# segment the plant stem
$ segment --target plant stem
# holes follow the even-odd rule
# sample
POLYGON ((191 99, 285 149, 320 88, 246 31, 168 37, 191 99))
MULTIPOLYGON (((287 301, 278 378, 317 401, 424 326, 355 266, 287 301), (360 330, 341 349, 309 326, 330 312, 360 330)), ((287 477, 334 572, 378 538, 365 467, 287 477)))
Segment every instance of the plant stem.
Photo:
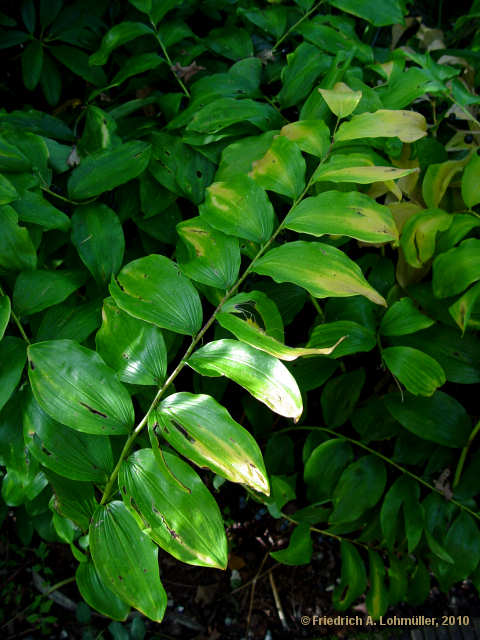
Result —
POLYGON ((308 11, 294 24, 286 31, 284 35, 280 37, 272 48, 273 53, 287 37, 303 22, 319 8, 323 4, 325 0, 320 0, 308 11))
POLYGON ((190 93, 183 82, 181 78, 175 73, 173 64, 166 48, 159 34, 155 23, 151 20, 151 24, 154 30, 156 38, 158 42, 169 67, 172 73, 175 77, 184 94, 188 98, 190 98, 190 93))
MULTIPOLYGON (((296 427, 288 427, 277 432, 282 433, 297 430, 320 431, 327 433, 333 436, 347 441, 365 450, 381 459, 426 487, 432 491, 444 496, 443 491, 437 488, 399 464, 395 462, 388 457, 373 449, 361 442, 339 433, 325 427, 294 426, 296 427)), ((478 520, 480 520, 480 515, 456 500, 452 498, 448 501, 471 515, 478 520)), ((476 426, 480 429, 479 425, 476 426)))
MULTIPOLYGON (((129 436, 122 450, 116 465, 107 482, 100 504, 105 504, 109 498, 123 461, 128 455, 135 440, 147 423, 149 417, 163 396, 166 390, 173 382, 185 366, 187 360, 215 320, 217 315, 225 304, 239 288, 251 272, 256 263, 272 244, 283 229, 288 215, 306 195, 311 186, 315 170, 308 181, 303 191, 293 202, 283 221, 279 225, 270 238, 260 249, 234 285, 225 294, 202 329, 194 336, 190 345, 172 373, 157 392, 145 415, 129 436)), ((327 152, 317 165, 320 166, 327 160, 333 145, 333 140, 327 152)))
MULTIPOLYGON (((17 316, 14 312, 12 308, 10 312, 12 318, 18 329, 22 337, 29 346, 31 343, 20 321, 17 316)), ((4 297, 5 294, 1 286, 0 287, 0 295, 4 297)))
POLYGON ((467 443, 463 449, 460 456, 456 470, 453 483, 453 489, 459 484, 464 465, 468 452, 475 437, 480 430, 480 419, 474 428, 471 433, 467 443))

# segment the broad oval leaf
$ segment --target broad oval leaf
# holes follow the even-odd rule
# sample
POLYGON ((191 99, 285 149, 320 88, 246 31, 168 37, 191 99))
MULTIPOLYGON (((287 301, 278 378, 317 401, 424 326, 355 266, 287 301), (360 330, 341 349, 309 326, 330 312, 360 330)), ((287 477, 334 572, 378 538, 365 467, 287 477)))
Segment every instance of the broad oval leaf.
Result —
POLYGON ((164 465, 162 469, 151 449, 142 449, 131 455, 122 465, 119 475, 119 483, 125 504, 145 522, 148 534, 159 546, 179 560, 188 564, 225 569, 227 564, 227 542, 221 512, 215 500, 198 475, 188 464, 175 455, 167 452, 163 452, 164 465))
POLYGON ((466 205, 470 209, 480 203, 480 190, 478 177, 480 174, 480 156, 476 152, 471 158, 465 169, 462 177, 461 188, 462 197, 466 205))
POLYGON ((288 547, 279 551, 269 553, 276 561, 289 566, 297 566, 309 564, 311 560, 313 551, 313 545, 311 537, 310 525, 307 523, 299 523, 294 529, 291 535, 288 547))
POLYGON ((286 228, 302 233, 307 233, 315 236, 330 235, 345 235, 366 242, 380 243, 398 240, 398 231, 391 213, 388 207, 376 203, 373 199, 362 193, 350 192, 328 191, 314 197, 306 198, 287 215, 284 224, 286 228))
POLYGON ((352 522, 359 518, 366 510, 375 506, 382 496, 386 481, 386 471, 384 463, 377 457, 373 455, 367 455, 360 458, 348 466, 342 474, 333 494, 334 509, 330 517, 330 523, 337 524, 352 522))
POLYGON ((150 422, 150 436, 155 439, 160 434, 178 451, 199 466, 207 466, 218 474, 233 482, 246 484, 256 490, 268 495, 270 490, 261 452, 256 442, 249 432, 231 418, 227 410, 209 395, 181 392, 168 396, 156 409, 150 422))
POLYGON ((336 133, 335 140, 337 142, 361 138, 390 137, 398 137, 402 142, 411 143, 427 135, 427 124, 424 116, 416 112, 404 110, 389 110, 381 109, 371 113, 367 112, 355 116, 349 121, 342 124, 336 133))
POLYGON ((25 271, 19 274, 16 280, 13 295, 13 307, 20 316, 30 315, 62 302, 81 286, 85 283, 87 274, 80 270, 60 270, 54 271, 47 270, 25 271))
POLYGON ((117 374, 121 381, 133 384, 150 385, 158 386, 165 380, 167 364, 167 352, 162 332, 159 328, 136 318, 121 310, 112 298, 107 298, 104 302, 102 313, 102 325, 96 336, 97 351, 103 359, 117 374))
POLYGON ((310 348, 324 348, 344 337, 329 357, 338 358, 360 352, 367 352, 372 350, 376 345, 376 338, 374 333, 366 327, 356 322, 345 320, 325 323, 316 326, 313 330, 307 345, 310 348))
POLYGON ((434 255, 437 233, 448 229, 452 222, 453 216, 439 209, 432 209, 418 212, 413 214, 404 224, 400 242, 406 261, 415 268, 420 268, 434 255))
POLYGON ((368 164, 356 164, 355 159, 339 154, 332 157, 332 160, 318 167, 312 178, 313 183, 322 181, 344 183, 369 184, 377 182, 383 182, 397 179, 418 171, 418 168, 408 169, 402 169, 391 166, 380 166, 368 164))
POLYGON ((8 205, 0 206, 0 268, 10 270, 35 269, 37 262, 36 251, 27 229, 18 225, 18 216, 15 210, 8 205))
POLYGON ((333 438, 322 443, 314 449, 305 464, 304 471, 304 480, 307 487, 309 499, 315 502, 330 498, 341 474, 347 465, 351 463, 353 459, 353 451, 351 445, 342 439, 333 438))
POLYGON ((221 289, 227 289, 233 285, 237 279, 240 268, 241 259, 238 239, 229 236, 209 226, 201 216, 181 222, 176 227, 180 240, 177 246, 177 258, 180 268, 186 276, 205 285, 221 289))
POLYGON ((123 21, 111 28, 104 36, 101 43, 100 49, 90 56, 89 65, 104 65, 107 61, 112 51, 123 44, 143 35, 154 34, 151 28, 145 24, 140 22, 133 22, 123 21))
POLYGON ((405 346, 396 346, 387 348, 382 350, 382 357, 387 367, 398 380, 401 383, 414 395, 431 396, 437 388, 443 385, 446 381, 445 372, 438 362, 430 356, 420 350, 405 346))
POLYGON ((82 159, 80 165, 74 169, 68 181, 68 194, 74 200, 84 200, 111 190, 135 178, 145 170, 150 160, 151 145, 142 141, 131 141, 115 147, 96 152, 82 159))
POLYGON ((121 621, 125 621, 130 611, 130 606, 118 597, 107 585, 100 575, 92 561, 88 561, 79 563, 75 576, 77 586, 83 598, 89 606, 104 615, 115 620, 121 621))
POLYGON ((440 163, 435 163, 428 166, 423 180, 422 189, 422 196, 428 208, 437 208, 446 192, 447 189, 455 175, 460 172, 468 160, 468 155, 462 160, 452 160, 440 163))
POLYGON ((302 151, 321 158, 325 156, 330 146, 330 132, 326 124, 321 120, 302 120, 285 125, 280 131, 281 135, 296 143, 296 144, 302 151))
POLYGON ((163 619, 167 603, 167 597, 159 576, 158 549, 150 538, 139 527, 134 517, 122 502, 116 501, 99 506, 93 516, 90 528, 90 548, 95 567, 102 581, 122 600, 138 610, 152 620, 159 622, 163 619))
POLYGON ((113 370, 108 367, 96 352, 86 348, 71 340, 53 340, 30 345, 28 349, 30 383, 35 397, 43 410, 54 419, 71 428, 83 432, 102 435, 121 435, 129 432, 134 423, 134 412, 131 399, 125 388, 118 380, 113 370))
POLYGON ((19 338, 11 336, 6 336, 0 343, 0 410, 2 409, 14 391, 21 377, 25 365, 26 359, 25 343, 19 338))
POLYGON ((284 136, 275 137, 269 149, 263 157, 253 163, 253 167, 249 175, 263 188, 286 196, 294 200, 301 194, 305 186, 305 178, 306 164, 298 146, 293 142, 284 136))
POLYGON ((187 364, 200 374, 214 377, 224 375, 243 387, 255 397, 280 415, 293 418, 298 422, 303 410, 302 398, 297 383, 286 367, 276 358, 259 350, 235 340, 224 339, 211 342, 199 349, 187 360, 187 364))
POLYGON ((54 420, 43 410, 30 392, 23 410, 23 431, 25 443, 34 457, 43 465, 60 476, 79 481, 90 481, 102 484, 107 481, 109 475, 113 468, 113 455, 109 438, 105 436, 96 436, 75 431, 54 420))
POLYGON ((335 588, 333 594, 333 603, 336 610, 343 611, 348 609, 353 602, 365 591, 367 584, 367 578, 364 563, 358 551, 353 544, 342 538, 341 545, 341 575, 339 584, 335 588))
POLYGON ((125 241, 122 226, 115 212, 106 205, 96 203, 77 208, 72 217, 72 241, 76 248, 82 261, 99 284, 104 286, 110 282, 112 276, 116 274, 120 268, 122 263, 125 245, 125 241))
POLYGON ((270 336, 255 323, 249 322, 237 317, 230 313, 221 312, 217 314, 216 318, 220 325, 232 333, 236 338, 281 360, 292 361, 302 356, 317 355, 330 355, 346 336, 340 336, 335 343, 329 345, 323 348, 314 348, 290 347, 270 336))
POLYGON ((398 394, 390 394, 385 397, 385 404, 391 415, 406 429, 422 439, 432 441, 447 447, 463 447, 467 442, 471 429, 471 422, 465 409, 456 399, 438 390, 433 396, 425 398, 408 396, 404 400, 398 394))
POLYGON ((394 303, 385 313, 382 319, 380 327, 380 334, 387 336, 396 336, 410 334, 432 326, 434 321, 419 311, 415 306, 411 298, 405 297, 394 303))
POLYGON ((397 537, 403 541, 404 535, 403 530, 399 531, 398 520, 403 507, 404 521, 409 553, 412 553, 419 544, 424 526, 424 518, 423 507, 419 502, 420 492, 418 483, 404 474, 398 478, 387 492, 380 513, 380 522, 387 547, 392 552, 397 537))
POLYGON ((124 311, 135 317, 158 326, 181 334, 192 335, 199 331, 202 321, 202 309, 199 295, 189 279, 185 277, 174 262, 162 255, 151 255, 129 262, 111 283, 110 291, 117 305, 124 311))
POLYGON ((345 297, 361 295, 366 297, 375 303, 386 306, 384 298, 366 282, 360 268, 344 253, 335 247, 323 243, 315 242, 295 241, 271 250, 256 262, 253 268, 254 272, 272 277, 276 282, 291 282, 306 289, 312 295, 319 298, 330 297, 345 297))
POLYGON ((238 175, 230 178, 225 182, 215 182, 207 188, 204 202, 199 208, 200 215, 212 227, 226 234, 235 236, 258 243, 266 242, 273 232, 274 218, 273 208, 264 190, 249 176, 238 175))
POLYGON ((10 298, 6 295, 1 295, 0 298, 0 342, 4 335, 7 326, 10 320, 11 308, 10 298))
POLYGON ((458 247, 454 247, 446 252, 436 257, 433 263, 433 289, 434 293, 437 298, 443 298, 455 295, 461 293, 471 284, 480 279, 480 239, 474 238, 470 238, 462 242, 458 247))
POLYGON ((338 82, 333 87, 333 89, 325 89, 319 88, 319 91, 330 109, 338 118, 344 118, 350 115, 356 108, 362 97, 362 91, 354 91, 343 82, 338 82))
POLYGON ((329 4, 341 10, 359 17, 379 27, 404 23, 404 6, 401 0, 381 0, 373 4, 368 0, 330 0, 329 4))
POLYGON ((371 549, 368 550, 370 568, 369 575, 369 580, 370 586, 366 598, 366 602, 367 610, 374 620, 380 619, 386 612, 389 605, 387 589, 385 583, 385 565, 383 560, 379 553, 371 549))

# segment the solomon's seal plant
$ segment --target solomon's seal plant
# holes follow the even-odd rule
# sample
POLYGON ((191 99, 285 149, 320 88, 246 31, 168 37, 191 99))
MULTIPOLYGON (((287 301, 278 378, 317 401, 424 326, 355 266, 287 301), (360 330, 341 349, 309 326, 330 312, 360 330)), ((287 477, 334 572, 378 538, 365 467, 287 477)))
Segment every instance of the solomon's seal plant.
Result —
MULTIPOLYGON (((161 622, 168 600, 159 574, 158 546, 186 564, 225 569, 229 547, 219 506, 204 481, 211 476, 244 485, 251 499, 265 504, 273 518, 285 518, 293 524, 289 546, 271 555, 283 564, 309 564, 318 531, 339 544, 343 569, 333 595, 334 607, 343 611, 365 592, 367 609, 376 618, 397 602, 421 603, 428 595, 432 575, 444 591, 467 577, 480 584, 480 547, 476 437, 479 413, 464 389, 480 382, 480 276, 478 127, 472 50, 440 58, 437 47, 429 52, 426 26, 415 36, 417 49, 399 45, 408 3, 401 0, 312 2, 308 0, 272 4, 133 1, 129 4, 40 2, 40 10, 27 0, 18 15, 4 16, 0 45, 19 58, 27 91, 39 85, 52 109, 14 108, 0 111, 0 454, 3 504, 29 516, 19 533, 27 543, 35 529, 45 540, 67 542, 78 563, 76 582, 85 602, 105 615, 123 621, 132 607, 161 622), (284 514, 284 505, 296 498, 297 511, 284 514), (59 64, 70 70, 62 84, 59 64), (198 16, 206 33, 195 34, 198 16)), ((467 21, 458 20, 452 38, 471 39, 467 21)))

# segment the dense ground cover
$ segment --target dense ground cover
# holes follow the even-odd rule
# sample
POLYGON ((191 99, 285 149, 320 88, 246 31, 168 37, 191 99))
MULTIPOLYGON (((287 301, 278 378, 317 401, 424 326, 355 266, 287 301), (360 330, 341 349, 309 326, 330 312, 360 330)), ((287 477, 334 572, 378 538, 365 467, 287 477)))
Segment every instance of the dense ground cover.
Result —
POLYGON ((59 606, 45 596, 60 592, 83 626, 79 631, 67 617, 68 633, 92 637, 108 625, 93 610, 116 620, 109 633, 142 637, 144 620, 122 623, 134 608, 169 630, 197 637, 238 637, 248 629, 263 638, 269 627, 282 634, 282 600, 288 602, 283 633, 314 633, 301 627, 298 617, 321 611, 357 611, 376 619, 391 610, 475 613, 480 574, 478 409, 480 301, 480 166, 477 104, 480 4, 352 0, 264 2, 233 1, 27 2, 2 7, 0 41, 6 74, 1 84, 0 143, 0 441, 3 574, 7 577, 1 613, 11 638, 37 627, 44 635, 60 633, 59 606), (181 624, 182 592, 192 586, 201 616, 181 624), (291 581, 298 586, 298 601, 287 592, 291 581))

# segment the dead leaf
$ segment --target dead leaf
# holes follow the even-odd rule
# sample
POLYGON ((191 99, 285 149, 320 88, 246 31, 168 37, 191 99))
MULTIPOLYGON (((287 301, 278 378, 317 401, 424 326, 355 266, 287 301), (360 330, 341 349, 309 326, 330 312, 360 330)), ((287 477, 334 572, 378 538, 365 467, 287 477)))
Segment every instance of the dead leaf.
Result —
POLYGON ((189 65, 183 66, 178 62, 171 66, 171 70, 175 73, 177 77, 183 80, 188 83, 191 78, 200 71, 205 69, 205 67, 198 65, 195 60, 189 65))

